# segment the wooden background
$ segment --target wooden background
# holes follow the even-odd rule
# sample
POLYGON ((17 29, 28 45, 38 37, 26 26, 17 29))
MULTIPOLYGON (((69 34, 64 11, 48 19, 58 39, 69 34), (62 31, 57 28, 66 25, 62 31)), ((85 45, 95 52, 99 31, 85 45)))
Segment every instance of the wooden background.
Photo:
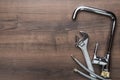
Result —
MULTIPOLYGON (((73 72, 73 68, 78 68, 83 71, 80 67, 73 62, 70 56, 72 54, 74 54, 81 62, 85 64, 83 56, 81 52, 78 48, 75 47, 75 35, 79 35, 79 31, 84 31, 88 33, 90 37, 89 42, 88 49, 91 57, 92 59, 94 47, 96 42, 99 42, 100 45, 98 50, 99 56, 103 56, 105 53, 106 44, 108 35, 110 28, 110 23, 111 23, 110 19, 103 16, 97 15, 90 13, 81 12, 78 17, 79 17, 77 21, 75 22, 71 19, 74 9, 81 5, 89 6, 107 10, 114 12, 116 15, 118 20, 117 27, 115 34, 115 38, 113 46, 112 59, 112 63, 111 67, 112 69, 111 76, 113 80, 119 80, 120 78, 119 74, 120 72, 120 36, 119 38, 120 32, 120 0, 0 0, 0 80, 88 80, 83 77, 73 72)), ((95 65, 95 69, 98 74, 99 72, 99 67, 95 65)))

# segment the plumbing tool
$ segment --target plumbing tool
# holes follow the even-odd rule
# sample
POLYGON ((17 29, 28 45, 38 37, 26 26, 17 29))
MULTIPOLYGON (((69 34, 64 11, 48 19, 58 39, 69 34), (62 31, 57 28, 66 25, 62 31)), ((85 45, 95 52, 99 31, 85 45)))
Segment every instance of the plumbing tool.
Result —
MULTIPOLYGON (((92 65, 91 60, 89 56, 88 49, 87 51, 88 42, 89 38, 88 40, 89 37, 88 34, 82 31, 80 31, 80 33, 82 37, 80 40, 79 38, 77 42, 76 40, 76 47, 79 47, 81 49, 85 59, 88 69, 94 72, 93 66, 92 65)), ((93 77, 96 77, 91 74, 90 75, 93 77)))

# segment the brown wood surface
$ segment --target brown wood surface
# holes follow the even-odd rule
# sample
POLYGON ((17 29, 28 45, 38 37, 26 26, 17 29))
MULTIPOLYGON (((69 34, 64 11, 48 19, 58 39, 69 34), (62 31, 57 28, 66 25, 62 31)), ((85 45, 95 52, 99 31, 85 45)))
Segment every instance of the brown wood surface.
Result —
MULTIPOLYGON (((105 48, 109 31, 110 29, 110 24, 111 22, 109 18, 102 16, 84 12, 81 12, 78 17, 78 20, 75 22, 71 19, 74 9, 81 5, 89 6, 107 10, 114 12, 116 15, 118 20, 113 47, 112 54, 112 62, 111 69, 112 67, 111 75, 112 79, 115 80, 119 80, 120 78, 119 73, 120 75, 120 36, 119 38, 120 32, 120 0, 0 0, 0 80, 88 80, 83 77, 73 72, 73 68, 77 67, 78 68, 83 71, 79 66, 74 63, 70 57, 71 54, 74 54, 81 62, 85 64, 83 56, 81 52, 78 48, 75 47, 75 35, 78 35, 79 31, 84 31, 88 33, 90 37, 88 48, 91 57, 92 59, 95 42, 99 42, 100 44, 98 52, 99 56, 103 56, 105 53, 105 48)), ((99 73, 100 68, 96 65, 95 68, 96 73, 99 73)))

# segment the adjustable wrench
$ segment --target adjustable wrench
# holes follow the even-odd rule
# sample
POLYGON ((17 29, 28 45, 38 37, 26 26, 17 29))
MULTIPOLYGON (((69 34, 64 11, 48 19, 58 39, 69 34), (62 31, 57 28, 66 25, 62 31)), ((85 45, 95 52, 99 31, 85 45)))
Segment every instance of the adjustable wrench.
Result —
MULTIPOLYGON (((78 40, 76 43, 76 47, 80 48, 82 51, 87 65, 88 69, 94 72, 93 66, 92 65, 91 60, 89 56, 88 49, 87 51, 88 39, 88 34, 82 31, 80 31, 80 35, 81 34, 83 38, 78 40)), ((95 77, 94 75, 90 74, 90 76, 95 77)))

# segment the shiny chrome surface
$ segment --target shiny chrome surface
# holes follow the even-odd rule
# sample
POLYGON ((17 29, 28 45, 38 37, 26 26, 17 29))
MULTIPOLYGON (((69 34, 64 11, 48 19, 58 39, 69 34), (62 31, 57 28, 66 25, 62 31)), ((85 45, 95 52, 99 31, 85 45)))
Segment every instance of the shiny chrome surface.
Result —
MULTIPOLYGON (((88 34, 82 31, 80 31, 80 35, 81 33, 82 38, 77 41, 76 44, 77 47, 80 48, 84 56, 86 64, 87 64, 88 69, 89 69, 94 72, 94 69, 89 55, 88 50, 87 51, 89 37, 88 34)), ((95 77, 94 75, 90 74, 90 76, 95 77)))
MULTIPOLYGON (((109 11, 99 9, 91 7, 83 6, 79 6, 81 7, 76 8, 73 13, 72 18, 74 20, 76 20, 77 16, 79 12, 84 11, 97 14, 109 17, 110 18, 112 23, 110 29, 110 35, 109 35, 107 47, 105 57, 101 57, 103 58, 97 56, 96 52, 94 55, 95 55, 93 61, 93 63, 104 66, 102 68, 102 72, 105 71, 105 72, 109 72, 110 74, 110 59, 111 61, 110 57, 111 57, 112 46, 114 38, 115 30, 116 26, 116 22, 117 22, 115 14, 109 11)), ((102 76, 106 78, 103 74, 102 76)))

